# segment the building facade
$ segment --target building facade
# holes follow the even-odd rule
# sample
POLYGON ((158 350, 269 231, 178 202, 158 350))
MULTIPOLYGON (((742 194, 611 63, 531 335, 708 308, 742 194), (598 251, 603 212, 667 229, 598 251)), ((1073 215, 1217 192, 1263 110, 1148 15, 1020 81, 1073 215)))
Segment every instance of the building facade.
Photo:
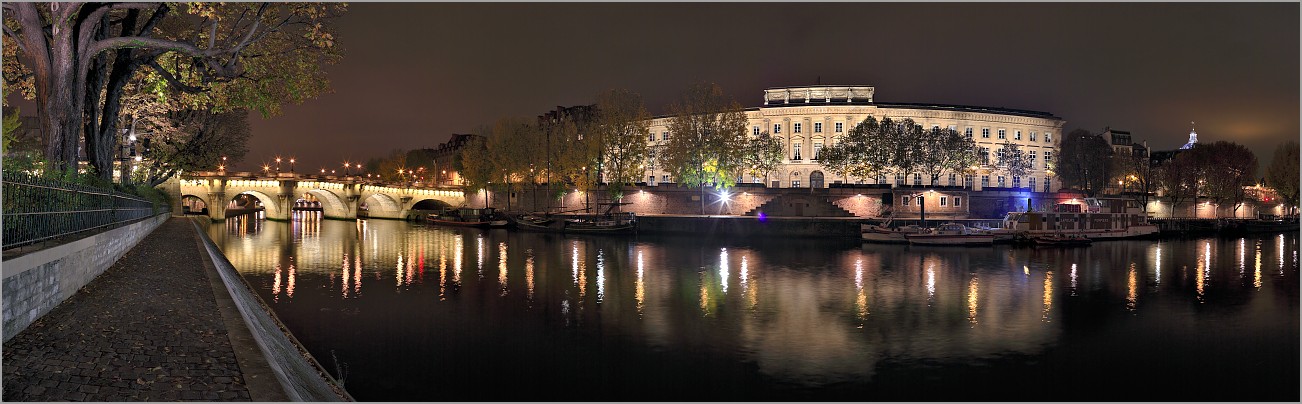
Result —
MULTIPOLYGON (((901 120, 909 118, 926 129, 947 128, 972 138, 986 160, 973 174, 943 173, 935 186, 959 186, 977 190, 985 188, 1016 188, 1044 192, 1056 190, 1059 184, 1051 170, 1065 121, 1046 112, 953 105, 874 102, 875 88, 870 86, 818 86, 773 88, 765 90, 763 105, 746 109, 749 135, 754 136, 766 131, 781 140, 785 148, 785 157, 779 170, 767 178, 747 177, 738 182, 766 184, 771 187, 810 188, 826 188, 835 184, 888 184, 892 186, 931 185, 928 176, 920 172, 874 178, 840 178, 818 163, 818 155, 822 148, 837 144, 849 131, 866 118, 901 120), (995 153, 1006 141, 1016 144, 1032 163, 1032 168, 1026 177, 1013 177, 995 166, 995 153)), ((670 117, 658 117, 652 120, 648 145, 653 150, 667 143, 672 135, 669 131, 670 117)), ((649 164, 644 178, 648 185, 673 182, 672 174, 649 164)))

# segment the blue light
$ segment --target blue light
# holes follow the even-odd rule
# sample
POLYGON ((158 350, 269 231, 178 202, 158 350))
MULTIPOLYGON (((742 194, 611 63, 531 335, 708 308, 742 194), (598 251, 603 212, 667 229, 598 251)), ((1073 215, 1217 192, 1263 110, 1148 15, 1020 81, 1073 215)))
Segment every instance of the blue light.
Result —
POLYGON ((766 216, 764 212, 758 212, 757 217, 758 215, 758 220, 762 222, 766 220, 766 216))

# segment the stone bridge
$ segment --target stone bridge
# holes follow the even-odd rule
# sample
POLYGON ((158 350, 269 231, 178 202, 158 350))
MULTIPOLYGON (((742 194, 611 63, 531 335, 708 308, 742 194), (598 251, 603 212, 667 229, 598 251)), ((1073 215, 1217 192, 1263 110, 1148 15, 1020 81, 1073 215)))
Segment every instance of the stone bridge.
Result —
POLYGON ((460 187, 452 186, 427 187, 421 186, 383 184, 356 177, 308 176, 293 174, 281 174, 274 176, 262 176, 239 173, 230 176, 220 172, 187 173, 180 181, 180 196, 198 198, 207 207, 209 216, 216 221, 224 220, 227 205, 242 194, 257 198, 264 209, 267 220, 289 220, 298 201, 309 199, 318 202, 324 217, 334 219, 356 219, 360 211, 373 218, 405 219, 415 206, 420 204, 424 207, 463 206, 467 201, 460 187))

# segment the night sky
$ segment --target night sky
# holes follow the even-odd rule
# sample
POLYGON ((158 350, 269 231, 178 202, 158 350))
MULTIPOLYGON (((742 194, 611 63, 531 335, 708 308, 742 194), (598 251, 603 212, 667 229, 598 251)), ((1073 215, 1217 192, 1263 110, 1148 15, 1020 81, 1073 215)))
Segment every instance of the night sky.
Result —
POLYGON ((599 90, 622 87, 641 94, 652 114, 665 114, 671 101, 693 81, 713 81, 747 107, 760 105, 764 88, 822 83, 876 86, 876 101, 954 104, 1047 111, 1067 120, 1066 131, 1082 127, 1100 133, 1105 125, 1132 132, 1136 141, 1146 140, 1155 151, 1182 146, 1194 120, 1202 143, 1228 139, 1249 146, 1265 167, 1278 143, 1299 138, 1299 3, 1225 4, 899 4, 895 3, 533 4, 352 3, 340 23, 337 37, 346 50, 343 61, 328 69, 334 92, 285 110, 285 114, 267 119, 255 115, 249 154, 238 167, 247 171, 277 155, 298 156, 300 170, 314 171, 385 154, 392 150, 430 147, 504 115, 536 116, 556 107, 592 103, 599 90))

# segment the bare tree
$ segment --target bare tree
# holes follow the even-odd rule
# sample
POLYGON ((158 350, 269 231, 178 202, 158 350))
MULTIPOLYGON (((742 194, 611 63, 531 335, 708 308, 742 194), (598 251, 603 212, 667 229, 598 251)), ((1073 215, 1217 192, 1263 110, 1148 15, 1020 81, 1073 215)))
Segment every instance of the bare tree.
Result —
POLYGON ((1271 163, 1266 169, 1266 183, 1275 190, 1289 207, 1290 213, 1296 213, 1292 210, 1299 204, 1299 144, 1295 141, 1288 141, 1277 146, 1271 163))
POLYGON ((1077 129, 1063 137, 1059 149, 1059 154, 1057 164, 1054 168, 1056 174, 1062 181, 1064 186, 1081 189, 1085 191, 1087 195, 1094 196, 1105 188, 1110 177, 1110 158, 1112 151, 1106 140, 1100 136, 1084 129, 1077 129))

